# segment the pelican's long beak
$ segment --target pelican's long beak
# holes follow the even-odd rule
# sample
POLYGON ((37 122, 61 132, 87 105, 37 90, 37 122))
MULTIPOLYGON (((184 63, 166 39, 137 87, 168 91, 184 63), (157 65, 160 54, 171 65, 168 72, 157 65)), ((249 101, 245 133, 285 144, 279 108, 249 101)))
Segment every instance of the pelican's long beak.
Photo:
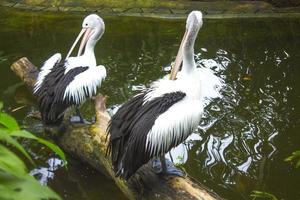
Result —
POLYGON ((181 42, 177 55, 175 60, 175 64, 172 67, 171 73, 170 76, 170 80, 175 80, 178 72, 180 68, 180 66, 183 60, 183 49, 182 51, 183 45, 185 42, 187 34, 188 31, 186 30, 181 42))
POLYGON ((82 53, 83 49, 85 46, 92 33, 92 30, 94 29, 90 28, 85 28, 86 30, 80 45, 77 56, 80 56, 82 53))
POLYGON ((69 57, 73 51, 75 47, 79 40, 82 36, 84 34, 82 41, 79 48, 78 55, 76 56, 79 56, 81 54, 84 47, 91 34, 92 28, 83 28, 78 35, 72 46, 69 51, 66 57, 66 59, 69 58, 69 57))

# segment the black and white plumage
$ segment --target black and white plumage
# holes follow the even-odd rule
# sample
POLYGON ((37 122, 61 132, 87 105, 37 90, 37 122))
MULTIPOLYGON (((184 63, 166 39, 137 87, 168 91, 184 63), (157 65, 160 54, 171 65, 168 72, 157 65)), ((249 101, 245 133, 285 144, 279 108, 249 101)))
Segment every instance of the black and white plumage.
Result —
POLYGON ((96 94, 97 90, 106 76, 106 71, 105 67, 101 65, 97 66, 94 51, 94 47, 103 34, 105 29, 103 20, 99 16, 92 14, 85 18, 82 25, 82 30, 72 46, 68 54, 66 59, 62 61, 62 56, 58 53, 55 54, 44 63, 38 76, 34 89, 34 93, 37 97, 39 109, 42 115, 42 119, 45 125, 60 125, 63 119, 64 113, 69 106, 80 106, 86 99, 91 97, 96 94), (82 35, 84 35, 79 49, 77 57, 69 57, 78 41, 82 35), (81 54, 84 48, 84 52, 81 56, 81 54))
MULTIPOLYGON (((150 88, 137 95, 121 106, 111 120, 108 127, 109 141, 109 145, 108 150, 111 154, 112 162, 116 176, 120 176, 126 179, 130 178, 142 165, 148 162, 151 158, 164 156, 169 151, 184 141, 199 124, 203 111, 203 107, 201 99, 201 80, 199 80, 199 72, 196 68, 194 57, 194 43, 198 32, 202 25, 202 13, 198 11, 192 11, 187 18, 186 31, 178 52, 173 70, 177 70, 183 61, 182 69, 176 80, 171 80, 164 78, 153 83, 150 88)), ((172 71, 172 75, 176 77, 177 72, 172 71)))

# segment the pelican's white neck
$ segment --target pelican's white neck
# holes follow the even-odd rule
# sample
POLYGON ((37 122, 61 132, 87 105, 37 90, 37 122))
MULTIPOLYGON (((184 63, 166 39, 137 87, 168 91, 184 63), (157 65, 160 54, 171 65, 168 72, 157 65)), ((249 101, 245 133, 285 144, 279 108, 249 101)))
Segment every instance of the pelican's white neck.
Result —
POLYGON ((198 31, 192 30, 187 30, 187 34, 186 39, 184 43, 182 48, 183 52, 183 60, 182 69, 181 71, 186 74, 193 73, 196 68, 196 66, 194 58, 194 45, 197 35, 198 31))
POLYGON ((89 63, 89 66, 95 66, 97 65, 96 60, 95 54, 94 51, 94 46, 96 45, 88 45, 88 42, 85 48, 84 54, 82 56, 87 63, 89 63))
POLYGON ((104 31, 103 30, 100 26, 99 28, 94 28, 93 32, 91 36, 88 40, 86 44, 83 56, 93 60, 97 60, 95 58, 94 48, 96 44, 101 37, 104 31))
MULTIPOLYGON (((182 69, 181 71, 186 74, 191 73, 196 69, 196 66, 194 58, 194 46, 195 38, 191 44, 187 44, 189 43, 187 42, 186 41, 183 47, 183 58, 182 69)), ((187 40, 189 39, 187 36, 187 40)))
POLYGON ((92 35, 88 40, 85 47, 84 54, 85 55, 91 55, 89 56, 93 55, 94 57, 94 48, 96 44, 99 39, 95 38, 96 32, 94 32, 98 30, 96 28, 93 33, 92 34, 92 35))
POLYGON ((86 56, 91 56, 95 57, 94 49, 96 42, 91 40, 91 37, 90 39, 87 43, 85 48, 84 53, 83 55, 86 56))

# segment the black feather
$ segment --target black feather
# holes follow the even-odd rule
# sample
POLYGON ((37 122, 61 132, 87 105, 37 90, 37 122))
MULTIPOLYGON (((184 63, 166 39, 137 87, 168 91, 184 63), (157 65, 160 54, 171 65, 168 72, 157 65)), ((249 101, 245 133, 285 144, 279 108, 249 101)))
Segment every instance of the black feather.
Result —
MULTIPOLYGON (((151 129, 157 117, 168 110, 170 107, 184 98, 186 94, 182 92, 176 92, 168 93, 149 101, 143 105, 145 95, 148 93, 146 92, 136 96, 123 105, 112 118, 108 127, 108 134, 110 135, 109 146, 108 147, 112 157, 112 162, 116 176, 121 176, 126 179, 130 178, 140 167, 151 159, 150 153, 146 151, 146 143, 147 135, 151 129)), ((157 155, 165 153, 166 152, 157 152, 157 155)))
POLYGON ((61 124, 63 119, 64 113, 68 107, 73 106, 71 105, 76 105, 74 99, 70 99, 64 100, 64 93, 68 85, 74 80, 75 76, 87 70, 89 67, 77 67, 70 70, 65 74, 65 62, 61 62, 55 64, 50 73, 46 75, 40 87, 35 94, 37 98, 38 102, 39 109, 41 113, 43 121, 45 125, 53 125, 57 126, 61 124))

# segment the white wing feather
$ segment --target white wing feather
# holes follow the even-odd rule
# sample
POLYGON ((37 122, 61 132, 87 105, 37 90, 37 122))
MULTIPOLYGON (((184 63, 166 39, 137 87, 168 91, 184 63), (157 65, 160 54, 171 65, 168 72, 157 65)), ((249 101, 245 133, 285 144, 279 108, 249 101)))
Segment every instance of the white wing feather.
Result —
POLYGON ((154 90, 147 94, 144 100, 144 103, 148 102, 155 98, 163 95, 167 93, 180 91, 186 94, 185 98, 171 106, 167 111, 163 113, 155 120, 154 124, 148 134, 147 133, 146 150, 153 156, 158 156, 155 154, 160 153, 164 154, 169 150, 172 145, 176 146, 182 142, 182 140, 186 139, 191 132, 197 127, 200 121, 203 112, 202 89, 202 82, 199 78, 199 75, 196 70, 195 72, 187 77, 182 75, 182 76, 177 78, 177 80, 173 81, 166 78, 161 79, 153 83, 151 87, 154 90))
POLYGON ((43 82, 45 77, 51 72, 51 70, 57 62, 60 62, 62 57, 60 53, 56 53, 47 60, 46 60, 41 68, 40 72, 37 79, 36 84, 35 82, 34 93, 36 93, 38 91, 41 86, 43 82))
POLYGON ((159 156, 155 153, 161 153, 163 155, 168 151, 172 144, 178 145, 185 140, 198 125, 202 116, 203 108, 200 100, 190 100, 186 98, 181 101, 175 104, 157 118, 152 128, 147 135, 146 147, 146 151, 148 151, 151 156, 159 156))
POLYGON ((90 98, 93 94, 95 94, 97 90, 97 87, 101 86, 102 81, 106 78, 106 70, 104 66, 100 65, 100 66, 93 67, 89 67, 89 69, 77 75, 74 79, 66 88, 63 99, 66 100, 71 100, 75 101, 76 104, 80 104, 85 101, 86 95, 85 97, 86 91, 90 98))

